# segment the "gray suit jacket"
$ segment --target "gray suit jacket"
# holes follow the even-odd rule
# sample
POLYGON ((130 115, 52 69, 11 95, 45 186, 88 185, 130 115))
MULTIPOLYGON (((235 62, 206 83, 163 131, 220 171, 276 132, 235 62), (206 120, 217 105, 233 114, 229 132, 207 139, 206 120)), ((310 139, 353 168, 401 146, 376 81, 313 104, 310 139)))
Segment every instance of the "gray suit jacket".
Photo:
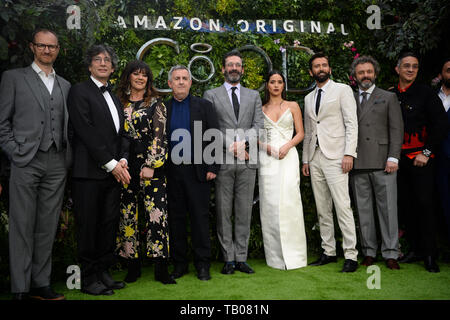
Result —
MULTIPOLYGON (((236 119, 232 105, 224 85, 213 89, 207 90, 204 94, 203 98, 208 100, 212 103, 218 117, 219 128, 222 132, 224 139, 224 149, 227 149, 229 145, 234 141, 234 130, 238 130, 237 133, 240 139, 248 141, 252 145, 257 146, 257 141, 258 135, 264 126, 264 120, 262 110, 262 103, 258 92, 241 86, 240 91, 240 98, 239 119, 236 119)), ((247 164, 249 168, 257 168, 257 164, 252 164, 247 164)), ((250 154, 250 157, 257 157, 257 151, 253 149, 255 152, 250 154)), ((224 169, 227 165, 222 165, 221 168, 224 169)))
MULTIPOLYGON (((24 167, 33 159, 39 147, 44 128, 45 115, 43 98, 40 93, 38 80, 40 81, 33 69, 29 67, 5 71, 2 76, 0 87, 0 146, 8 156, 11 161, 18 167, 24 167)), ((71 155, 71 150, 68 137, 68 115, 66 101, 70 87, 70 83, 60 76, 56 75, 55 84, 58 83, 62 90, 64 105, 64 144, 66 147, 66 167, 70 167, 71 155)))
POLYGON ((359 92, 354 93, 357 105, 358 123, 358 158, 354 160, 354 169, 385 169, 387 158, 392 157, 399 159, 403 140, 403 123, 400 105, 396 96, 394 93, 375 87, 363 110, 361 108, 359 96, 359 92))

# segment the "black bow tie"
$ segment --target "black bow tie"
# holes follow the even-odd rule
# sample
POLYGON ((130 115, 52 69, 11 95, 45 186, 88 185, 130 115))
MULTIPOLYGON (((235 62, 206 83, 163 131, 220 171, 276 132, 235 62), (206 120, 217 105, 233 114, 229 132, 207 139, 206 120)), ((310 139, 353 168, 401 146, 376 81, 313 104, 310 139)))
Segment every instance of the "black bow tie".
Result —
POLYGON ((111 92, 111 90, 110 86, 101 86, 100 89, 103 94, 105 91, 111 92))

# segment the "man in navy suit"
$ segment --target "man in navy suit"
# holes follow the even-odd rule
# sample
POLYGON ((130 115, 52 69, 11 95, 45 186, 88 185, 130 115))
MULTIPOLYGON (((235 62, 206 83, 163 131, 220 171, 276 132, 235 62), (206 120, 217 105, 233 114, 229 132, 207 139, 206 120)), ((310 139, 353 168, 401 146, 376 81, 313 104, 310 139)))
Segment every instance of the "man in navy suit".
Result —
POLYGON ((218 122, 216 113, 211 103, 204 99, 191 95, 190 90, 192 82, 192 76, 190 72, 185 66, 179 65, 170 68, 168 83, 173 92, 173 98, 166 102, 168 114, 167 129, 171 151, 168 169, 168 195, 171 253, 175 266, 172 276, 177 279, 188 272, 188 261, 187 254, 188 250, 187 235, 187 212, 189 212, 194 259, 197 276, 200 280, 206 281, 210 279, 210 273, 211 245, 209 227, 209 205, 211 185, 219 170, 219 164, 212 163, 206 164, 203 156, 203 152, 207 144, 203 140, 204 132, 209 129, 218 129, 218 122), (177 153, 175 147, 179 143, 187 144, 191 147, 189 152, 188 148, 183 149, 183 155, 177 153), (176 139, 175 131, 181 129, 186 134, 182 137, 188 141, 176 139), (185 159, 180 163, 174 158, 178 156, 185 159), (195 130, 199 126, 200 130, 195 130), (197 150, 198 154, 194 155, 197 150))
POLYGON ((130 177, 127 168, 127 156, 128 144, 123 132, 124 115, 118 98, 109 91, 108 80, 117 65, 117 57, 111 47, 103 45, 95 45, 88 50, 85 61, 90 73, 90 77, 87 81, 74 85, 70 91, 68 101, 70 120, 73 131, 73 138, 72 143, 74 147, 72 196, 74 203, 74 212, 77 228, 78 253, 81 270, 82 292, 94 295, 110 295, 114 293, 112 289, 121 289, 126 285, 122 282, 114 281, 108 271, 109 267, 114 263, 115 234, 118 225, 120 194, 120 183, 129 183, 130 177))

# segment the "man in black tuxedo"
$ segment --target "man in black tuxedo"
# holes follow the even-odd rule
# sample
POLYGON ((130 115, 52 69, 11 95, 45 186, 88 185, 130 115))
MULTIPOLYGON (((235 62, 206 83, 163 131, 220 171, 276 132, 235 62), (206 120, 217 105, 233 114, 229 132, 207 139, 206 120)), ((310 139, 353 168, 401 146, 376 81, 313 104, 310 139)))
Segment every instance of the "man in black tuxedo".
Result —
POLYGON ((190 216, 191 233, 194 255, 194 262, 197 272, 197 277, 201 280, 210 280, 211 243, 209 229, 209 205, 211 182, 216 176, 220 166, 210 160, 207 165, 203 156, 203 152, 207 144, 202 138, 207 129, 218 129, 218 120, 214 109, 209 101, 189 94, 192 81, 192 77, 189 71, 185 66, 178 65, 171 68, 168 83, 173 92, 173 98, 167 101, 168 126, 167 130, 169 138, 170 150, 170 158, 168 170, 168 200, 171 253, 175 266, 172 276, 177 279, 188 272, 188 261, 187 254, 188 250, 187 235, 187 211, 190 216), (201 130, 196 130, 199 126, 201 130), (182 138, 179 137, 181 132, 182 138))
POLYGON ((81 267, 82 292, 94 295, 110 295, 114 293, 112 289, 120 289, 125 286, 123 282, 114 281, 107 270, 114 262, 115 235, 118 224, 120 195, 120 183, 129 183, 130 177, 127 168, 127 154, 128 144, 126 138, 122 136, 124 119, 121 105, 116 96, 109 92, 108 80, 117 65, 117 57, 112 49, 105 45, 94 45, 88 50, 85 61, 90 73, 90 78, 86 81, 73 86, 70 91, 68 99, 69 115, 73 133, 72 140, 74 153, 73 162, 72 196, 74 203, 74 211, 77 228, 78 254, 81 267))

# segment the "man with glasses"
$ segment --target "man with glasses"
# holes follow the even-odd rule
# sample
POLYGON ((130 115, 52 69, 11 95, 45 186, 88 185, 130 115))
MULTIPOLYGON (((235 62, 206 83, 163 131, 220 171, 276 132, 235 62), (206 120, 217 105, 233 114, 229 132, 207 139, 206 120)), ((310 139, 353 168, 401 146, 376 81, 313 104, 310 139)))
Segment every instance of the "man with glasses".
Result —
POLYGON ((112 48, 105 45, 93 45, 87 52, 85 62, 91 75, 87 81, 74 85, 70 91, 68 101, 70 120, 73 130, 73 141, 74 161, 72 174, 72 196, 74 203, 74 213, 77 226, 78 255, 81 266, 81 292, 93 295, 113 295, 113 289, 121 289, 126 285, 122 282, 113 280, 108 270, 114 264, 115 235, 119 220, 120 190, 120 185, 130 183, 130 176, 127 169, 127 162, 128 142, 124 135, 124 122, 123 109, 117 97, 111 93, 108 83, 109 78, 116 68, 118 59, 112 48))
POLYGON ((0 89, 0 146, 11 162, 9 213, 9 242, 11 281, 11 290, 15 299, 22 300, 30 297, 42 300, 63 300, 64 296, 53 291, 50 286, 52 248, 62 205, 67 173, 71 158, 71 151, 68 139, 68 115, 66 101, 71 84, 55 73, 53 66, 60 49, 57 36, 52 30, 40 29, 34 32, 30 48, 34 55, 34 61, 29 67, 7 71, 3 73, 0 89))
POLYGON ((433 194, 434 178, 433 174, 434 168, 434 154, 447 132, 447 124, 445 110, 439 97, 429 87, 416 82, 419 66, 419 60, 417 55, 408 52, 401 55, 395 69, 399 77, 399 83, 393 90, 399 99, 404 125, 404 137, 399 164, 398 181, 399 220, 405 224, 407 240, 410 248, 409 253, 400 259, 400 263, 408 263, 423 260, 427 271, 436 272, 440 271, 436 261, 437 252, 433 194))
POLYGON ((225 82, 222 86, 204 92, 204 98, 212 102, 218 117, 219 127, 224 136, 224 146, 225 162, 218 173, 215 184, 216 192, 217 232, 225 263, 221 272, 225 274, 232 274, 236 270, 250 274, 255 272, 246 262, 247 258, 254 189, 257 165, 256 160, 256 148, 251 148, 256 144, 257 131, 263 127, 263 116, 261 107, 262 103, 258 92, 244 87, 240 83, 244 70, 241 53, 235 50, 224 54, 222 72, 225 78, 225 82), (233 234, 232 214, 233 207, 235 212, 234 219, 234 241, 233 234), (254 154, 249 151, 255 150, 254 154))

